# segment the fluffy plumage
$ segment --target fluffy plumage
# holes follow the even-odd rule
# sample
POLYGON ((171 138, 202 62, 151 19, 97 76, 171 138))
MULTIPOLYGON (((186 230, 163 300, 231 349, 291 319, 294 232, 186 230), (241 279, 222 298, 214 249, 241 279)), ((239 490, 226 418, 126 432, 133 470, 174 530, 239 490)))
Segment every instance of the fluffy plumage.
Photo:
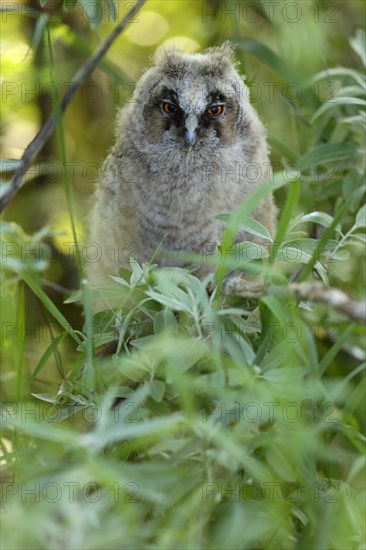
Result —
MULTIPOLYGON (((183 265, 176 260, 167 258, 165 253, 171 251, 199 254, 220 244, 224 224, 215 218, 216 214, 234 211, 250 192, 271 175, 264 127, 249 102, 248 90, 236 69, 231 47, 225 44, 219 48, 211 48, 200 54, 187 54, 175 48, 162 48, 157 51, 152 65, 138 82, 132 100, 120 112, 117 120, 115 144, 104 164, 102 177, 96 195, 91 220, 91 239, 101 247, 102 255, 99 261, 88 265, 88 274, 93 283, 106 283, 110 274, 116 275, 120 266, 128 266, 131 255, 141 263, 149 260, 162 242, 159 253, 153 260, 161 265, 183 265)), ((275 228, 276 210, 270 196, 251 214, 267 227, 272 234, 275 228)), ((255 240, 251 235, 239 234, 236 240, 255 240)), ((207 264, 196 273, 202 277, 207 271, 207 264)))

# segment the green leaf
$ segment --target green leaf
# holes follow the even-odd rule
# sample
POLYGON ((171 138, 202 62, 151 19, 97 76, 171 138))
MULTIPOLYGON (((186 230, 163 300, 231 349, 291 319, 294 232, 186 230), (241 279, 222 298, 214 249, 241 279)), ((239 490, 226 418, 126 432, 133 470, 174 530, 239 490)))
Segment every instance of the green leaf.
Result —
POLYGON ((41 14, 39 18, 36 23, 32 40, 32 47, 36 52, 43 39, 45 31, 47 27, 48 23, 48 18, 46 14, 41 14))
POLYGON ((361 28, 356 30, 355 36, 349 39, 350 44, 352 48, 358 56, 359 56, 364 67, 366 67, 366 34, 364 29, 361 28))
POLYGON ((17 394, 17 398, 19 402, 21 396, 22 376, 24 364, 25 333, 25 309, 24 288, 24 284, 22 284, 19 294, 18 310, 17 315, 17 323, 19 328, 18 335, 18 356, 17 375, 16 380, 17 394))
POLYGON ((272 295, 264 296, 259 300, 267 306, 274 316, 278 320, 281 325, 288 319, 288 314, 284 308, 284 304, 282 304, 276 296, 272 295))
MULTIPOLYGON (((285 261, 290 264, 293 263, 297 264, 299 263, 303 263, 307 265, 312 261, 312 257, 311 252, 306 252, 301 245, 299 246, 290 246, 292 245, 287 243, 278 251, 277 259, 285 261)), ((318 260, 314 262, 313 266, 323 281, 327 286, 328 280, 325 268, 321 264, 318 260)), ((314 248, 313 246, 314 252, 318 249, 320 241, 316 241, 314 248)))
POLYGON ((306 222, 316 223, 321 225, 325 227, 329 227, 329 226, 333 221, 333 217, 328 214, 324 212, 316 211, 315 211, 305 215, 302 215, 299 219, 298 223, 308 223, 306 222))
POLYGON ((59 407, 57 407, 53 416, 47 416, 47 420, 51 423, 60 422, 63 420, 72 416, 78 412, 82 410, 87 408, 87 405, 75 404, 73 405, 69 405, 63 408, 59 407))
MULTIPOLYGON (((265 226, 256 220, 247 216, 245 216, 241 221, 239 226, 239 230, 244 231, 251 234, 259 237, 265 240, 268 240, 272 242, 272 238, 269 232, 265 226)), ((221 214, 216 216, 216 218, 222 220, 226 221, 230 218, 230 214, 221 214)))
POLYGON ((351 105, 355 105, 366 106, 366 101, 362 99, 351 97, 340 97, 331 100, 323 104, 315 113, 312 118, 312 121, 315 121, 320 116, 329 110, 335 107, 339 107, 343 105, 347 106, 351 105))
MULTIPOLYGON (((225 250, 229 250, 231 247, 241 222, 241 220, 250 214, 261 200, 272 192, 281 187, 296 179, 296 175, 295 171, 291 172, 279 172, 274 175, 271 180, 263 183, 249 195, 241 205, 231 216, 229 220, 222 239, 222 245, 225 250)), ((218 286, 217 295, 219 295, 223 277, 225 276, 226 266, 223 261, 218 267, 217 274, 218 286)))
POLYGON ((115 2, 115 0, 107 0, 107 4, 109 13, 110 16, 113 21, 117 21, 118 15, 117 8, 115 2))
POLYGON ((31 395, 36 398, 42 401, 43 401, 55 404, 57 400, 57 399, 54 395, 47 393, 32 393, 31 395))
POLYGON ((278 247, 281 246, 284 239, 290 222, 291 216, 297 205, 299 199, 300 193, 300 184, 298 180, 290 182, 290 187, 289 192, 287 196, 286 202, 284 207, 278 224, 274 242, 270 255, 270 261, 271 263, 275 261, 277 254, 278 247))
POLYGON ((124 279, 121 277, 111 276, 110 274, 110 278, 116 282, 117 283, 127 287, 130 288, 130 284, 124 279))
POLYGON ((56 337, 52 343, 51 341, 51 343, 43 354, 41 358, 35 368, 30 378, 30 382, 32 382, 38 375, 46 364, 48 360, 54 352, 55 351, 55 347, 61 343, 67 334, 64 330, 63 332, 56 337))
POLYGON ((355 323, 351 323, 337 339, 336 343, 330 348, 321 361, 319 366, 321 371, 319 372, 324 373, 325 371, 332 362, 340 350, 345 346, 351 335, 355 327, 355 323))
POLYGON ((350 202, 350 210, 355 211, 364 194, 366 190, 366 185, 364 175, 363 173, 356 170, 351 170, 346 176, 343 182, 342 187, 342 191, 344 196, 349 198, 350 202))
POLYGON ((178 327, 176 318, 173 312, 169 309, 165 309, 165 310, 157 312, 154 318, 154 330, 155 334, 169 330, 176 332, 178 327))
POLYGON ((82 384, 84 388, 92 392, 95 390, 96 381, 96 377, 94 365, 92 361, 93 360, 88 359, 83 369, 82 374, 82 384))
POLYGON ((53 316, 70 336, 79 344, 81 344, 80 338, 75 332, 62 314, 50 299, 41 288, 36 280, 35 280, 31 274, 24 272, 19 273, 26 283, 40 300, 46 308, 53 316))
POLYGON ((130 264, 132 272, 130 278, 130 285, 133 286, 137 285, 142 282, 143 282, 144 275, 144 271, 140 266, 138 262, 135 259, 131 258, 130 260, 130 264))
POLYGON ((358 212, 356 216, 355 226, 358 227, 366 227, 366 204, 364 204, 358 212))
POLYGON ((364 233, 353 233, 350 238, 350 242, 354 241, 352 240, 358 241, 364 243, 366 243, 366 234, 364 233))
POLYGON ((336 98, 339 97, 345 97, 349 96, 353 97, 358 96, 362 96, 362 98, 365 94, 365 90, 363 87, 354 85, 352 86, 346 86, 342 87, 338 90, 337 91, 334 97, 336 98))
POLYGON ((163 382, 159 380, 154 380, 148 383, 149 388, 149 392, 152 398, 157 402, 161 402, 165 393, 166 389, 166 384, 163 382))
POLYGON ((330 226, 326 228, 316 248, 310 261, 306 265, 300 274, 298 280, 303 281, 307 279, 311 272, 314 266, 318 263, 318 259, 320 255, 326 246, 329 239, 340 221, 347 210, 349 206, 350 199, 348 198, 344 204, 339 207, 330 226))
MULTIPOLYGON (((180 413, 173 413, 168 416, 157 417, 140 422, 136 421, 124 422, 111 422, 100 430, 96 430, 80 436, 82 444, 86 447, 92 446, 96 449, 100 449, 117 441, 132 440, 136 438, 154 438, 160 440, 169 434, 181 430, 184 425, 184 416, 180 413)), ((132 405, 138 405, 138 401, 131 400, 132 405)))
MULTIPOLYGON (((79 440, 80 434, 72 430, 46 422, 28 419, 24 423, 24 419, 21 415, 17 418, 12 418, 9 424, 14 425, 18 431, 31 437, 36 441, 40 439, 50 442, 58 443, 65 446, 69 445, 77 448, 81 448, 82 441, 79 440)), ((48 402, 53 402, 53 397, 48 394, 34 394, 37 398, 42 399, 48 402)))
POLYGON ((339 161, 351 158, 356 154, 356 145, 345 143, 327 143, 325 144, 319 145, 309 151, 298 160, 298 164, 301 170, 307 170, 315 167, 319 164, 334 161, 339 161))
POLYGON ((325 79, 329 80, 329 78, 334 77, 350 77, 354 79, 360 86, 366 89, 366 83, 362 76, 360 72, 351 69, 340 67, 338 68, 330 68, 325 70, 318 73, 309 80, 305 85, 307 87, 311 87, 317 82, 321 80, 325 79))
POLYGON ((83 12, 84 16, 88 18, 90 25, 91 29, 95 30, 100 25, 102 18, 103 13, 102 4, 99 0, 79 0, 79 2, 83 8, 83 12))
POLYGON ((83 278, 81 281, 81 288, 83 295, 83 300, 85 323, 88 328, 87 333, 85 333, 85 338, 83 343, 85 347, 87 355, 87 363, 83 373, 83 381, 91 392, 95 389, 95 380, 94 357, 94 328, 92 308, 92 300, 90 287, 87 279, 83 278), (89 333, 91 329, 93 333, 89 333))

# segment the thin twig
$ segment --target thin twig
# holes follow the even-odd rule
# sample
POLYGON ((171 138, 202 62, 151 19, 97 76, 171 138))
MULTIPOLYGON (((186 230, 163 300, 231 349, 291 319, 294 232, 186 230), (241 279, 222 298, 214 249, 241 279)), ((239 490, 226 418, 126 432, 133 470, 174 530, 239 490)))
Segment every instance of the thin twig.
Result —
MULTIPOLYGON (((63 114, 85 79, 91 74, 117 37, 124 29, 131 19, 140 9, 147 0, 137 0, 135 5, 131 8, 123 19, 115 28, 99 48, 87 61, 84 65, 77 70, 72 79, 72 82, 61 100, 60 107, 63 114)), ((56 127, 57 121, 55 114, 52 114, 35 137, 26 148, 22 156, 20 165, 16 171, 10 186, 0 200, 0 214, 12 199, 18 190, 33 158, 41 149, 56 127)))
POLYGON ((252 280, 245 276, 238 274, 231 274, 224 279, 222 290, 223 294, 229 297, 240 297, 252 299, 256 299, 269 294, 276 295, 284 298, 292 296, 299 301, 309 301, 326 304, 329 307, 339 311, 348 317, 348 318, 361 323, 366 324, 366 301, 358 302, 339 289, 332 287, 326 287, 318 283, 311 283, 307 282, 299 283, 292 283, 287 286, 265 285, 260 282, 257 278, 252 280))

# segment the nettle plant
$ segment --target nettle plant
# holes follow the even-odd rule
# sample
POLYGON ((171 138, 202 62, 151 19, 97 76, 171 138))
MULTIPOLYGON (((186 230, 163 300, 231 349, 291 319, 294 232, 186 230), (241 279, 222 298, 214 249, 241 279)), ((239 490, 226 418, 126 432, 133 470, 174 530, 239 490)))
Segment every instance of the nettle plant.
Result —
MULTIPOLYGON (((7 338, 4 356, 13 364, 6 367, 4 380, 16 378, 16 391, 4 408, 3 466, 4 470, 4 544, 14 548, 274 548, 364 548, 364 421, 363 410, 365 357, 362 327, 328 304, 296 299, 286 290, 295 282, 339 284, 357 299, 362 289, 359 275, 360 247, 365 240, 365 206, 360 206, 364 190, 365 79, 360 71, 338 68, 316 75, 308 86, 330 79, 340 84, 333 98, 312 109, 304 104, 304 116, 313 129, 312 144, 302 157, 276 140, 286 170, 278 170, 272 181, 262 185, 232 216, 223 215, 227 226, 217 263, 217 287, 208 294, 207 281, 199 281, 189 269, 163 268, 131 262, 131 270, 121 270, 113 285, 91 288, 83 277, 80 288, 65 303, 82 303, 85 324, 82 330, 74 329, 47 295, 43 281, 48 255, 38 243, 45 235, 26 236, 16 224, 3 224, 4 247, 9 252, 3 263, 3 298, 8 322, 24 326, 25 316, 24 283, 32 290, 44 309, 61 327, 28 375, 24 368, 27 352, 21 330, 7 338), (250 218, 251 211, 266 194, 277 189, 287 189, 276 236, 273 241, 265 227, 250 218), (253 288, 243 296, 225 294, 225 278, 232 270, 243 272, 253 288), (59 368, 58 385, 51 383, 48 393, 35 391, 50 363, 59 368), (262 237, 266 245, 231 245, 238 228, 262 237), (101 297, 111 306, 93 316, 92 300, 101 297), (24 242, 39 253, 23 257, 24 242), (300 183, 307 189, 300 202, 300 183)), ((360 31, 350 43, 363 60, 363 35, 360 31)))

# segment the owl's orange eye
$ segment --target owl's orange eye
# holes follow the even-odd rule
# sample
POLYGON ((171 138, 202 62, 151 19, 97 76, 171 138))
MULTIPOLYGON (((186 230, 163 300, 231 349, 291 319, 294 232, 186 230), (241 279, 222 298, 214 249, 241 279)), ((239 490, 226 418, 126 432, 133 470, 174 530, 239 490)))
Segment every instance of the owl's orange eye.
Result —
POLYGON ((162 105, 164 112, 169 113, 167 114, 172 114, 176 112, 178 108, 177 107, 177 106, 172 103, 167 101, 163 101, 162 105))
POLYGON ((209 110, 207 111, 210 116, 217 116, 221 114, 223 110, 223 106, 221 105, 213 105, 207 109, 209 110))

